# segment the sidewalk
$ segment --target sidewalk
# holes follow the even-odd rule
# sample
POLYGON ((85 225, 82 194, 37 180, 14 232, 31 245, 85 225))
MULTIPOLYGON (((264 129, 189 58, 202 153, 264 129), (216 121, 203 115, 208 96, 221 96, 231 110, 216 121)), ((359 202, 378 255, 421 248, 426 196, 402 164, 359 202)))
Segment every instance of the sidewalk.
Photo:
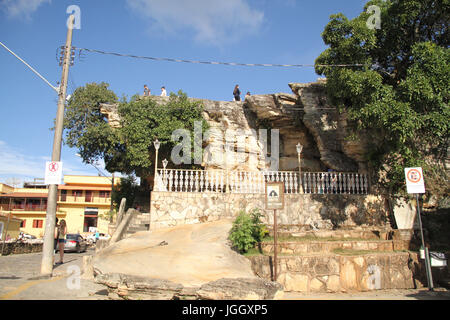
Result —
MULTIPOLYGON (((95 283, 93 281, 75 277, 73 273, 82 268, 83 255, 93 255, 94 250, 90 249, 84 253, 65 253, 64 258, 65 263, 55 267, 53 277, 41 278, 40 271, 42 253, 36 253, 4 256, 0 256, 0 300, 108 300, 106 287, 95 283), (77 282, 79 279, 79 287, 77 282)), ((333 293, 311 294, 285 292, 283 300, 450 300, 450 291, 443 288, 436 288, 434 292, 430 292, 426 287, 421 289, 402 289, 349 293, 333 293)))
MULTIPOLYGON (((40 272, 42 253, 35 253, 15 255, 0 256, 0 300, 102 300, 107 299, 107 293, 104 286, 96 284, 92 281, 83 279, 77 276, 82 267, 83 256, 93 254, 93 248, 84 253, 65 253, 64 258, 65 264, 55 266, 54 272, 52 277, 42 277, 40 272)), ((59 260, 59 255, 54 259, 59 260)))

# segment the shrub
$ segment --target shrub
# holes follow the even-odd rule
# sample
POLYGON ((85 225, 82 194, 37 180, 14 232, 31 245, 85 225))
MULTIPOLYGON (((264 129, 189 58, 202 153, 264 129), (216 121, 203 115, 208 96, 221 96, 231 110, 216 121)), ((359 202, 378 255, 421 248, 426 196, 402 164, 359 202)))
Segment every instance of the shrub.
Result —
POLYGON ((244 253, 248 252, 249 249, 254 248, 256 244, 260 242, 268 232, 267 228, 265 226, 260 219, 262 215, 259 209, 254 209, 249 213, 244 212, 246 211, 241 211, 234 222, 230 233, 229 239, 231 240, 233 247, 237 249, 239 252, 244 253))

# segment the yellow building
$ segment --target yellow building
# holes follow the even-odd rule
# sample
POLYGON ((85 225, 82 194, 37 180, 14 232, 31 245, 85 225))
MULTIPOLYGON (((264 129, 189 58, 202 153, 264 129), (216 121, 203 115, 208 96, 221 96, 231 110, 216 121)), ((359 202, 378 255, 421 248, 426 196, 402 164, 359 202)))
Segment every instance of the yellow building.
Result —
MULTIPOLYGON (((58 219, 65 219, 67 223, 68 233, 80 233, 91 232, 96 229, 101 233, 107 234, 109 221, 108 213, 111 207, 111 179, 107 177, 91 176, 82 176, 66 175, 64 178, 64 184, 58 186, 58 193, 57 210, 56 215, 58 219)), ((7 214, 11 213, 18 218, 22 220, 20 227, 20 231, 42 238, 44 234, 47 205, 48 190, 44 184, 25 184, 23 188, 14 188, 0 183, 0 213, 7 214)), ((114 179, 115 184, 119 183, 119 179, 114 179)))
POLYGON ((2 240, 10 238, 15 238, 17 239, 20 232, 21 219, 20 219, 16 217, 11 214, 4 214, 0 212, 0 240, 2 240))

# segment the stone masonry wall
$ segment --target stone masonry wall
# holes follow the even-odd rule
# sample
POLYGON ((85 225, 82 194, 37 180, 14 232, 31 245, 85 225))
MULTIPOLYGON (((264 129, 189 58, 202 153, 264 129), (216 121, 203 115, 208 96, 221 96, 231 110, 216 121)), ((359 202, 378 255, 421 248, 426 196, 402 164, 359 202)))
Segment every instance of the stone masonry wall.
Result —
MULTIPOLYGON (((410 267, 411 256, 408 252, 391 253, 378 253, 355 256, 326 255, 282 256, 278 258, 278 282, 284 286, 285 291, 306 292, 341 292, 364 291, 387 289, 402 289, 415 288, 418 284, 415 279, 416 275, 410 267)), ((252 268, 257 275, 266 279, 272 279, 272 258, 268 256, 256 256, 248 258, 252 261, 252 268)))
POLYGON ((9 243, 5 243, 5 245, 3 249, 3 255, 18 254, 33 253, 38 252, 42 252, 43 243, 27 243, 15 242, 11 242, 9 243))
MULTIPOLYGON (((314 229, 352 228, 360 226, 386 226, 387 212, 384 206, 383 198, 370 195, 349 195, 335 194, 320 195, 308 194, 285 194, 285 209, 277 211, 278 225, 303 225, 310 226, 314 229)), ((258 207, 264 213, 263 222, 273 225, 273 210, 265 211, 265 194, 205 193, 151 192, 151 216, 150 229, 155 229, 183 224, 190 224, 218 220, 225 217, 236 217, 242 209, 247 212, 258 207)))

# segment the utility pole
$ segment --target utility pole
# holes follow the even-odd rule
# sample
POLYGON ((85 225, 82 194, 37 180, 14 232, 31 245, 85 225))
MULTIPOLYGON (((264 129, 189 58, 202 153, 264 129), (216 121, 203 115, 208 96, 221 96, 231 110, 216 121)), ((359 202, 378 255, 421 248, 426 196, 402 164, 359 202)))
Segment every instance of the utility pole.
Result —
MULTIPOLYGON (((62 68, 61 86, 60 87, 58 100, 56 120, 52 154, 52 161, 59 162, 61 157, 61 148, 63 128, 64 110, 66 99, 66 93, 69 68, 71 61, 71 56, 72 34, 75 16, 71 14, 68 21, 68 27, 66 43, 64 51, 64 60, 62 68)), ((58 184, 50 184, 48 192, 47 206, 46 221, 44 237, 43 251, 41 267, 41 275, 51 275, 53 270, 54 231, 55 227, 58 188, 58 184)))

